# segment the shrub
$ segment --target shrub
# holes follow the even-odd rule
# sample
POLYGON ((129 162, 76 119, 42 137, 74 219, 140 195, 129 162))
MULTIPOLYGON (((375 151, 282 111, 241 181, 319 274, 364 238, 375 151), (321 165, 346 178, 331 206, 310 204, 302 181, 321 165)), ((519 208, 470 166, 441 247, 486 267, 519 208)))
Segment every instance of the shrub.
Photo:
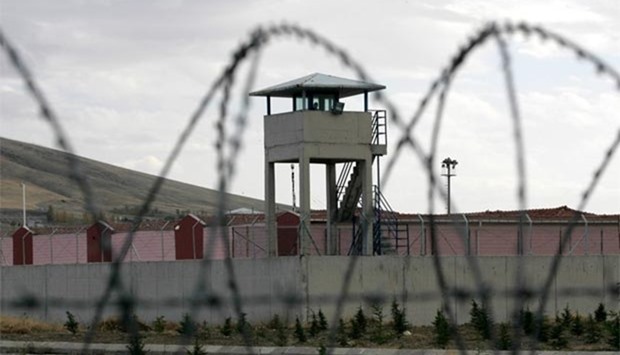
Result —
POLYGON ((275 342, 277 346, 286 346, 288 342, 288 337, 287 328, 284 324, 280 322, 275 329, 276 331, 276 340, 275 342))
POLYGON ((447 345, 450 339, 451 335, 451 327, 442 311, 438 309, 435 318, 433 322, 434 332, 434 341, 436 346, 443 348, 447 345))
POLYGON ((247 336, 249 336, 251 331, 251 326, 246 317, 248 315, 245 313, 241 313, 236 325, 236 329, 238 333, 247 336))
POLYGON ((472 300, 472 306, 470 312, 471 321, 472 326, 476 329, 483 339, 487 340, 491 338, 491 334, 492 322, 488 314, 487 309, 483 306, 479 307, 475 300, 472 300))
POLYGON ((620 350, 620 314, 616 314, 609 322, 608 320, 607 328, 609 335, 607 339, 607 343, 611 346, 612 349, 616 350, 620 350))
POLYGON ((535 322, 536 326, 535 332, 536 336, 536 339, 541 342, 545 343, 549 340, 550 323, 546 316, 541 316, 543 317, 538 317, 535 322))
POLYGON ((556 322, 551 328, 549 334, 549 342, 552 347, 557 350, 565 348, 567 346, 568 342, 565 335, 565 325, 561 322, 556 322))
POLYGON ((522 328, 525 334, 527 335, 531 335, 534 333, 536 324, 535 326, 534 316, 533 312, 529 310, 529 308, 525 309, 527 310, 522 310, 521 313, 521 320, 522 328))
POLYGON ((392 323, 394 331, 398 334, 399 337, 402 336, 403 332, 407 330, 408 326, 408 323, 406 319, 405 308, 399 308, 397 301, 394 299, 391 306, 392 323))
POLYGON ((373 319, 374 327, 373 331, 371 335, 371 341, 377 344, 383 344, 388 341, 388 337, 383 327, 384 318, 382 305, 377 304, 372 304, 373 315, 373 319))
POLYGON ((573 318, 572 325, 570 329, 571 333, 576 336, 580 336, 582 335, 584 331, 584 327, 582 319, 578 312, 577 312, 573 318))
POLYGON ((348 345, 348 339, 346 329, 346 325, 343 319, 341 317, 339 320, 339 325, 337 331, 337 340, 339 344, 339 345, 344 346, 348 345))
POLYGON ((153 321, 152 326, 153 330, 157 333, 162 333, 165 329, 166 325, 166 321, 164 316, 159 316, 153 321))
POLYGON ((180 322, 179 323, 179 329, 177 329, 177 332, 182 335, 188 336, 194 334, 196 330, 197 327, 195 323, 191 317, 188 313, 184 313, 182 318, 180 322))
POLYGON ((498 347, 501 350, 506 350, 510 349, 512 345, 512 341, 510 335, 508 325, 505 323, 501 323, 499 328, 498 347))
POLYGON ((133 355, 143 355, 147 353, 147 352, 144 348, 145 344, 143 338, 139 333, 136 333, 131 335, 129 339, 129 343, 126 347, 130 354, 133 355))
POLYGON ((568 305, 566 305, 566 306, 563 310, 560 320, 561 324, 564 328, 568 330, 571 329, 571 326, 574 318, 569 309, 568 305))
POLYGON ((320 330, 319 319, 318 321, 317 315, 313 312, 312 311, 311 322, 310 321, 309 335, 312 337, 314 337, 319 334, 320 330))
POLYGON ((296 318, 295 327, 295 331, 294 331, 296 338, 299 341, 297 342, 303 343, 307 340, 304 329, 298 317, 296 318))
POLYGON ((221 327, 220 332, 221 334, 225 336, 229 336, 231 335, 233 331, 232 322, 230 317, 226 318, 223 326, 221 327))
POLYGON ((70 312, 66 310, 67 320, 64 324, 64 326, 70 333, 75 335, 77 332, 79 327, 79 323, 75 320, 75 316, 70 312))
POLYGON ((327 330, 328 328, 328 323, 324 314, 323 313, 321 309, 320 308, 318 314, 319 320, 319 324, 321 331, 327 330))
POLYGON ((595 321, 601 323, 606 321, 607 319, 607 312, 604 305, 601 303, 600 302, 596 310, 595 311, 595 318, 594 316, 595 321))
POLYGON ((590 314, 585 322, 584 331, 584 340, 587 344, 591 344, 598 343, 601 338, 601 332, 600 325, 590 314))
POLYGON ((358 339, 364 336, 366 331, 367 321, 365 316, 361 307, 359 307, 357 312, 354 317, 351 321, 351 332, 350 337, 354 339, 358 339))
POLYGON ((267 325, 267 327, 273 330, 276 330, 282 326, 283 324, 278 314, 275 314, 272 318, 267 325))
POLYGON ((203 348, 199 341, 199 339, 196 335, 196 337, 194 337, 194 342, 193 346, 191 350, 187 350, 187 354, 190 355, 206 355, 207 353, 203 348))

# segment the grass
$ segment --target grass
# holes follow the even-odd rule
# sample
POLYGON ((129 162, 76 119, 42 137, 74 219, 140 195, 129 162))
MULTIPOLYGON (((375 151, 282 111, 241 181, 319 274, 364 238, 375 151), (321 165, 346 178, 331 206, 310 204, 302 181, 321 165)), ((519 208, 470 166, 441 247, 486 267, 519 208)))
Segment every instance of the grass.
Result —
POLYGON ((62 324, 48 323, 36 320, 26 317, 0 316, 0 332, 2 335, 13 334, 23 335, 24 334, 43 333, 66 332, 62 324))

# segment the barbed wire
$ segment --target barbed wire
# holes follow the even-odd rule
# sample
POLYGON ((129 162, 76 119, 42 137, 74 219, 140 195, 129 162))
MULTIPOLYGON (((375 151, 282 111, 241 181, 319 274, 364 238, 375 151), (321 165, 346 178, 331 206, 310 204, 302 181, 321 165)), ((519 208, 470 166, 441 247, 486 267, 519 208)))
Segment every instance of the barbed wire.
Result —
MULTIPOLYGON (((124 259, 130 248, 136 231, 159 193, 161 187, 192 133, 217 94, 221 93, 218 119, 216 123, 217 136, 216 143, 219 199, 218 219, 223 220, 227 205, 226 192, 236 172, 236 167, 251 104, 248 94, 255 81, 261 50, 274 38, 288 38, 307 42, 324 50, 356 75, 359 80, 373 81, 362 66, 341 47, 311 30, 292 24, 283 24, 259 27, 234 51, 231 60, 209 88, 190 117, 144 201, 119 254, 111 264, 111 271, 104 291, 96 301, 95 313, 84 339, 84 352, 88 351, 105 308, 109 306, 117 307, 122 318, 129 326, 132 336, 138 336, 138 328, 133 315, 137 302, 142 307, 154 307, 154 302, 136 299, 122 283, 121 275, 124 259), (235 131, 229 135, 225 128, 230 114, 231 94, 239 67, 247 60, 251 61, 243 87, 241 105, 235 121, 235 131), (114 292, 118 300, 111 299, 114 292)), ((423 97, 410 120, 404 121, 397 107, 382 93, 377 93, 376 99, 390 111, 390 120, 402 133, 383 175, 383 184, 387 184, 391 173, 406 147, 412 148, 426 169, 428 180, 428 198, 432 248, 437 246, 437 233, 433 222, 435 194, 445 201, 446 193, 437 183, 437 178, 433 169, 444 109, 452 82, 470 55, 489 40, 495 40, 499 50, 513 128, 513 137, 516 147, 516 160, 518 178, 517 195, 520 209, 524 214, 527 204, 527 185, 522 127, 508 46, 506 38, 518 33, 526 36, 535 35, 544 41, 556 42, 561 48, 574 52, 577 57, 593 65, 598 74, 612 78, 620 89, 620 76, 617 71, 597 56, 564 37, 540 27, 521 22, 516 24, 507 22, 502 25, 489 22, 460 48, 423 97), (437 96, 437 108, 428 154, 417 142, 413 132, 434 96, 437 96)), ((33 97, 43 118, 50 124, 60 147, 69 154, 71 177, 81 189, 87 211, 96 216, 97 210, 93 193, 87 178, 83 173, 59 118, 54 112, 21 57, 0 28, 0 44, 26 85, 28 93, 33 97)), ((527 300, 537 296, 541 299, 537 313, 542 317, 550 292, 551 284, 557 275, 566 243, 576 225, 578 215, 574 216, 565 232, 544 284, 540 289, 530 289, 524 281, 523 268, 524 256, 519 256, 515 288, 504 292, 515 299, 513 332, 516 337, 512 352, 518 352, 520 344, 519 320, 517 315, 527 300)), ((480 299, 493 316, 490 298, 503 293, 486 285, 475 256, 469 255, 465 258, 474 275, 474 290, 449 288, 438 252, 433 252, 433 264, 444 307, 452 323, 456 324, 449 300, 480 299)), ((348 263, 339 294, 335 297, 325 296, 318 299, 337 305, 329 337, 329 348, 335 344, 336 326, 346 303, 385 295, 351 294, 349 290, 358 257, 353 255, 348 263)), ((192 312, 202 307, 212 307, 222 310, 223 300, 206 288, 205 270, 210 267, 210 258, 204 258, 190 304, 192 312)), ((233 309, 237 317, 242 317, 244 306, 269 301, 260 297, 244 298, 240 294, 232 258, 227 258, 224 262, 233 309)), ((618 134, 609 147, 582 196, 578 210, 584 208, 620 144, 620 128, 618 134)), ((34 308, 40 306, 40 300, 31 295, 24 295, 23 299, 13 305, 34 308)), ((579 288, 563 290, 568 295, 590 295, 600 291, 579 288)), ((80 306, 80 302, 74 300, 50 299, 49 304, 80 306)), ((302 303, 296 294, 283 296, 289 308, 302 303)), ((462 352, 466 351, 463 337, 457 332, 454 339, 462 352)), ((221 241, 228 243, 228 228, 218 228, 221 241)), ((251 354, 252 341, 248 334, 244 334, 245 349, 251 354)), ((436 298, 438 294, 421 294, 415 296, 423 300, 436 298)), ((178 299, 169 299, 156 304, 178 304, 178 299)), ((610 285, 606 292, 617 295, 619 291, 610 285)), ((491 333, 491 343, 496 338, 491 333)))

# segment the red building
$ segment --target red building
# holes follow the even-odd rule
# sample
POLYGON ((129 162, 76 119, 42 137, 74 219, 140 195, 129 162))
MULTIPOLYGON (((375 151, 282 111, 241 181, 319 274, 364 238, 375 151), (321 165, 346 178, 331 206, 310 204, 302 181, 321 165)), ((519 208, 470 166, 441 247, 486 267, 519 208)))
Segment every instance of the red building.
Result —
POLYGON ((298 245, 298 233, 300 222, 300 217, 297 213, 286 211, 278 214, 276 218, 277 228, 277 244, 278 256, 284 256, 297 255, 299 254, 298 245))
POLYGON ((199 218, 192 214, 188 214, 174 226, 175 242, 175 250, 176 260, 191 259, 202 259, 204 255, 204 228, 207 224, 199 218))
POLYGON ((115 230, 110 225, 103 221, 97 221, 87 229, 87 262, 112 262, 112 246, 111 237, 115 230))
POLYGON ((12 236, 13 248, 13 265, 33 265, 33 233, 27 226, 22 226, 14 232, 12 236))

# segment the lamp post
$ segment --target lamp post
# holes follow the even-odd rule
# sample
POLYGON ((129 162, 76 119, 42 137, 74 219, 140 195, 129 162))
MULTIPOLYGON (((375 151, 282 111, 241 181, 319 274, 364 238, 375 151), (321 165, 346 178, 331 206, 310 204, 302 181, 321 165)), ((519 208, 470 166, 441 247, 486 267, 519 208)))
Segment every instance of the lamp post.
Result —
POLYGON ((446 168, 447 169, 447 173, 441 175, 447 177, 447 214, 450 215, 451 211, 451 177, 455 176, 457 175, 452 173, 452 169, 454 169, 458 163, 457 161, 452 159, 449 156, 442 161, 442 168, 446 168))

